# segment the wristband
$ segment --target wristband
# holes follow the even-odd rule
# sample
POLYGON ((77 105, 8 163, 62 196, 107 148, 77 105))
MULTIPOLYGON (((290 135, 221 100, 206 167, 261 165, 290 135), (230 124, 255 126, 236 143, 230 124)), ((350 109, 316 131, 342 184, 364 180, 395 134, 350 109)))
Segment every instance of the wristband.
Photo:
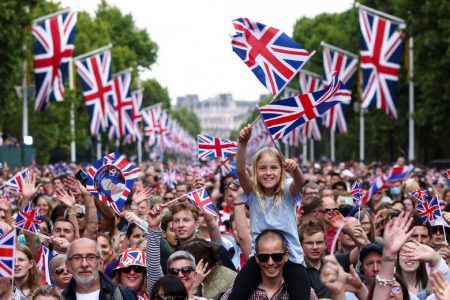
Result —
POLYGON ((398 257, 387 256, 389 255, 384 255, 383 258, 383 262, 395 262, 397 258, 398 257))
POLYGON ((244 205, 246 204, 242 202, 233 202, 234 207, 235 206, 244 205))
POLYGON ((386 287, 389 286, 393 286, 395 282, 395 278, 392 278, 392 280, 387 280, 380 277, 378 276, 380 275, 376 275, 376 283, 377 285, 386 287))

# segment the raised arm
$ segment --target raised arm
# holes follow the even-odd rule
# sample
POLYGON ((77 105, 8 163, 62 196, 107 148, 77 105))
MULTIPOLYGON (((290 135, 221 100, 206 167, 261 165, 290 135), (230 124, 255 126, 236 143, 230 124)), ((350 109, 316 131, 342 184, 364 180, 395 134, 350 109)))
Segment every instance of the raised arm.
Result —
POLYGON ((293 179, 292 183, 290 184, 289 188, 291 195, 295 195, 299 193, 300 193, 304 183, 304 178, 303 174, 298 165, 294 160, 290 159, 286 159, 283 164, 283 168, 289 173, 290 173, 293 179))
MULTIPOLYGON (((246 215, 246 211, 245 206, 242 202, 242 195, 237 195, 233 198, 237 199, 233 206, 234 212, 234 218, 236 230, 240 241, 239 245, 246 260, 250 256, 251 252, 251 244, 252 238, 249 226, 246 215)), ((238 194, 238 191, 232 191, 232 193, 238 194)))
POLYGON ((147 236, 146 253, 147 275, 147 292, 149 296, 152 291, 154 285, 157 280, 164 276, 161 268, 160 259, 160 251, 161 231, 160 224, 162 220, 161 207, 157 204, 150 210, 147 217, 148 225, 147 236))
POLYGON ((64 204, 67 208, 67 219, 74 225, 75 229, 75 239, 77 239, 80 237, 79 232, 78 221, 76 217, 75 205, 76 201, 74 196, 73 196, 72 192, 68 192, 61 188, 61 189, 56 189, 54 197, 59 201, 64 204))
POLYGON ((238 147, 236 158, 236 171, 241 185, 246 195, 249 195, 253 188, 251 178, 247 172, 246 167, 246 153, 248 140, 250 139, 252 132, 252 127, 250 123, 242 129, 239 134, 238 147))

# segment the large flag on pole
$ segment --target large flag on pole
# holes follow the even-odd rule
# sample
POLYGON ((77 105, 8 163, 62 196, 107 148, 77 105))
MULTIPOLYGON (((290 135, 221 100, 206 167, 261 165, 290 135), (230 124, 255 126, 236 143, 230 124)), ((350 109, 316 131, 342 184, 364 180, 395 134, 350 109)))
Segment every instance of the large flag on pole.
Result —
POLYGON ((113 105, 112 105, 114 113, 112 119, 116 119, 117 124, 111 123, 114 128, 110 128, 109 135, 110 139, 118 139, 128 134, 134 134, 134 128, 132 120, 133 101, 131 97, 130 91, 131 81, 131 68, 121 72, 113 75, 113 105))
POLYGON ((404 26, 403 20, 386 19, 380 15, 387 15, 361 5, 359 5, 359 21, 362 38, 361 43, 360 61, 363 79, 362 90, 362 107, 366 108, 371 107, 375 107, 382 110, 392 117, 397 119, 397 114, 395 106, 395 99, 400 69, 400 64, 399 64, 403 34, 402 30, 404 26))
POLYGON ((237 146, 236 142, 229 140, 223 138, 206 135, 197 135, 198 149, 198 158, 206 158, 225 157, 235 155, 237 151, 237 146))
POLYGON ((132 104, 133 105, 131 113, 131 121, 133 125, 134 129, 134 133, 132 134, 128 134, 125 136, 124 143, 126 144, 130 144, 135 142, 138 140, 142 140, 141 126, 142 118, 141 108, 143 99, 143 89, 139 89, 131 92, 132 104))
MULTIPOLYGON (((358 59, 357 55, 328 44, 322 42, 323 50, 323 61, 325 77, 327 81, 331 80, 332 74, 335 70, 337 72, 341 81, 348 87, 350 87, 352 80, 357 69, 358 59)), ((336 131, 342 133, 347 133, 346 113, 347 115, 349 101, 348 103, 343 103, 332 107, 324 116, 324 126, 333 131, 336 131)))
POLYGON ((88 109, 90 120, 90 132, 92 136, 96 135, 107 130, 108 126, 108 119, 107 115, 108 111, 108 106, 113 102, 113 86, 111 78, 111 56, 109 48, 112 46, 109 46, 93 51, 95 54, 87 57, 83 54, 84 58, 80 57, 74 58, 78 76, 82 86, 85 103, 88 109))
POLYGON ((274 140, 282 138, 295 128, 325 113, 331 107, 339 103, 346 102, 351 95, 339 79, 337 74, 334 74, 333 79, 325 89, 315 92, 301 95, 277 101, 275 103, 266 105, 260 108, 260 114, 269 132, 274 140))
POLYGON ((236 31, 235 35, 231 37, 231 41, 233 50, 251 70, 262 84, 276 97, 292 79, 302 67, 304 64, 314 53, 311 54, 287 35, 278 29, 256 22, 252 21, 247 18, 239 18, 232 21, 236 31))
MULTIPOLYGON (((299 74, 299 82, 300 88, 303 94, 315 92, 320 90, 324 88, 324 83, 323 78, 319 75, 315 73, 305 70, 301 70, 299 74)), ((317 118, 312 119, 301 126, 302 136, 305 138, 313 139, 316 141, 321 141, 321 135, 319 125, 320 127, 320 120, 317 118)), ((334 105, 330 110, 335 107, 334 105)))
POLYGON ((76 29, 77 13, 73 11, 62 11, 33 21, 32 30, 35 40, 33 44, 34 66, 36 88, 35 103, 35 111, 44 111, 51 101, 63 101, 64 97, 64 81, 68 73, 74 49, 74 42, 76 29))
POLYGON ((144 135, 146 139, 146 145, 151 146, 153 146, 156 142, 157 137, 156 134, 157 128, 159 128, 159 116, 160 118, 162 108, 161 107, 161 103, 142 109, 141 112, 143 117, 144 127, 144 135))

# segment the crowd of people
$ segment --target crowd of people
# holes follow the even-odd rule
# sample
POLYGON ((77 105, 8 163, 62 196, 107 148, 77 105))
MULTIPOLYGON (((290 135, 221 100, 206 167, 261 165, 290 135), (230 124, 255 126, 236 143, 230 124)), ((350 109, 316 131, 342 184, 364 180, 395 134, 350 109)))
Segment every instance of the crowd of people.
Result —
MULTIPOLYGON (((387 184, 358 209, 354 209, 351 187, 354 180, 361 180, 366 191, 378 175, 387 172, 389 166, 354 163, 334 164, 328 161, 312 163, 283 158, 275 148, 263 148, 247 163, 246 146, 252 130, 249 126, 241 130, 236 157, 236 174, 220 175, 217 169, 198 168, 186 163, 142 162, 139 166, 143 172, 135 182, 123 209, 123 217, 117 216, 110 207, 94 198, 74 176, 55 174, 50 168, 35 166, 28 171, 19 193, 11 193, 4 187, 0 200, 0 228, 4 234, 15 229, 14 221, 17 213, 31 202, 43 217, 38 234, 18 230, 13 278, 0 278, 0 299, 178 299, 421 299, 450 299, 450 247, 447 240, 449 230, 445 223, 450 223, 450 188, 444 170, 417 167, 401 180, 387 184), (416 210, 419 201, 408 194, 418 189, 438 197, 443 221, 435 226, 422 222, 416 210), (204 187, 218 210, 217 216, 198 208, 185 198, 186 193, 204 187), (164 182, 162 172, 167 169, 176 170, 178 182, 164 182), (43 246, 48 247, 48 270, 38 264, 43 246)), ((17 171, 3 166, 0 185, 17 171)), ((69 168, 74 175, 81 166, 73 165, 69 168)), ((406 160, 399 158, 395 165, 403 166, 406 160)))

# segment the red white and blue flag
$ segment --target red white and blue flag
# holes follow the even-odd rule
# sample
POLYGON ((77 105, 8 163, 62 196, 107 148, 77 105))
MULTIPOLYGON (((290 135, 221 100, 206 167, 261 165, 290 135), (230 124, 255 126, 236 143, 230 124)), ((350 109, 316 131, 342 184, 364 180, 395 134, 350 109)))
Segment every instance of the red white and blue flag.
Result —
POLYGON ((364 202, 362 203, 366 203, 371 200, 372 196, 376 194, 379 191, 385 188, 389 187, 389 183, 387 179, 386 175, 381 175, 377 177, 370 187, 368 191, 363 197, 362 201, 364 202))
POLYGON ((50 285, 52 284, 52 281, 50 271, 49 261, 50 257, 49 256, 50 252, 48 248, 42 244, 41 243, 36 259, 36 265, 37 267, 44 275, 45 284, 50 285))
POLYGON ((423 190, 419 188, 409 193, 410 195, 421 202, 423 202, 427 201, 429 196, 427 192, 428 191, 423 190))
POLYGON ((141 172, 140 168, 133 165, 128 161, 126 157, 118 152, 114 152, 107 155, 102 158, 89 167, 86 188, 90 193, 105 204, 112 208, 114 212, 120 216, 122 216, 122 210, 126 200, 129 195, 134 182, 141 172))
POLYGON ((280 100, 260 108, 260 114, 269 132, 274 140, 282 138, 295 128, 325 113, 331 107, 339 103, 347 101, 350 97, 350 93, 345 87, 339 79, 337 74, 334 74, 333 79, 327 87, 322 90, 285 99, 280 100))
POLYGON ((131 120, 133 124, 134 130, 134 134, 127 134, 124 141, 125 144, 130 144, 135 142, 138 140, 142 140, 141 126, 142 118, 142 114, 140 110, 142 105, 143 97, 143 89, 139 89, 137 90, 132 92, 131 95, 133 107, 131 113, 131 120))
POLYGON ((217 210, 212 202, 210 197, 207 191, 203 188, 204 189, 195 190, 191 192, 186 195, 186 198, 190 201, 197 207, 205 213, 215 216, 219 216, 217 210))
POLYGON ((131 97, 130 91, 131 79, 131 70, 126 70, 117 74, 113 75, 113 102, 112 106, 113 110, 113 114, 110 120, 110 124, 109 139, 118 139, 127 135, 128 134, 135 134, 134 126, 132 121, 133 101, 131 97))
POLYGON ((359 21, 362 38, 360 56, 360 61, 362 72, 362 108, 375 107, 380 109, 393 118, 397 118, 397 112, 395 106, 395 98, 400 70, 400 59, 403 34, 401 26, 402 24, 391 21, 374 14, 360 7, 359 12, 359 21))
POLYGON ((235 160, 235 156, 233 155, 234 156, 229 156, 225 158, 218 162, 218 166, 220 169, 221 176, 225 176, 229 174, 232 174, 235 178, 237 174, 236 173, 235 167, 236 169, 235 160))
POLYGON ((293 146, 297 146, 301 145, 304 141, 303 126, 302 127, 298 127, 293 129, 292 131, 282 138, 282 140, 286 145, 293 146))
POLYGON ((122 268, 126 268, 133 265, 138 266, 146 267, 146 256, 144 251, 139 249, 133 248, 129 248, 119 253, 119 263, 117 267, 117 269, 122 268))
POLYGON ((449 181, 450 179, 450 169, 447 169, 446 172, 446 176, 449 181))
POLYGON ((236 142, 222 138, 205 135, 197 135, 198 149, 198 157, 201 159, 205 158, 226 157, 231 156, 236 154, 237 150, 237 146, 236 142))
POLYGON ((5 186, 9 188, 11 192, 16 192, 14 193, 21 192, 22 192, 22 189, 24 181, 27 175, 27 169, 26 169, 22 171, 16 174, 16 175, 5 182, 4 185, 5 186))
POLYGON ((161 112, 161 105, 160 103, 153 106, 144 108, 141 111, 143 117, 144 125, 144 135, 146 139, 146 144, 149 146, 153 146, 156 142, 157 138, 156 133, 159 127, 159 119, 161 112))
POLYGON ((320 126, 320 120, 321 119, 317 118, 316 119, 312 119, 306 123, 302 125, 301 124, 302 135, 303 137, 315 140, 316 141, 320 141, 321 139, 320 126))
POLYGON ((110 106, 113 101, 113 86, 111 76, 111 57, 110 50, 108 49, 86 58, 75 61, 78 76, 82 86, 85 103, 88 109, 90 120, 90 132, 92 136, 96 135, 102 132, 106 132, 108 127, 108 106, 110 106))
POLYGON ((0 239, 0 277, 9 278, 14 278, 14 268, 15 262, 14 264, 15 254, 15 229, 14 229, 7 233, 2 237, 0 239))
POLYGON ((178 182, 177 181, 176 175, 177 177, 176 171, 175 169, 171 169, 167 170, 166 169, 162 171, 163 183, 169 188, 174 189, 178 182))
MULTIPOLYGON (((331 80, 333 72, 336 71, 339 75, 340 80, 348 87, 350 87, 354 75, 357 69, 358 60, 356 56, 354 57, 339 51, 336 47, 331 48, 324 44, 323 53, 324 72, 327 81, 331 80)), ((343 103, 332 107, 324 116, 324 126, 335 132, 346 133, 347 129, 346 117, 348 110, 348 103, 343 103)))
POLYGON ((302 67, 306 61, 310 58, 311 54, 303 48, 290 37, 278 29, 256 22, 251 21, 247 18, 239 18, 232 21, 236 32, 231 41, 233 50, 251 70, 262 84, 276 97, 292 79, 302 67))
POLYGON ((29 232, 36 233, 39 231, 40 225, 43 219, 41 215, 40 217, 39 210, 39 208, 35 208, 32 203, 31 201, 23 210, 18 213, 16 218, 15 225, 17 228, 22 229, 29 232))
POLYGON ((415 166, 412 165, 408 166, 395 166, 390 169, 387 175, 388 181, 393 182, 398 181, 402 181, 409 173, 413 171, 414 167, 415 166))
POLYGON ((437 197, 433 197, 432 199, 428 199, 425 201, 419 203, 416 208, 418 214, 421 219, 422 223, 424 224, 428 221, 431 225, 431 222, 435 220, 435 218, 439 218, 442 217, 441 214, 439 203, 439 201, 437 197))
POLYGON ((69 70, 69 66, 74 50, 74 42, 76 29, 77 13, 73 11, 69 11, 58 14, 32 24, 32 30, 35 40, 33 44, 34 66, 36 88, 35 103, 35 111, 44 111, 51 101, 63 101, 64 97, 64 81, 69 70))
POLYGON ((364 190, 362 189, 362 185, 360 181, 355 181, 352 185, 351 189, 351 193, 354 205, 355 204, 359 204, 364 195, 364 190))

